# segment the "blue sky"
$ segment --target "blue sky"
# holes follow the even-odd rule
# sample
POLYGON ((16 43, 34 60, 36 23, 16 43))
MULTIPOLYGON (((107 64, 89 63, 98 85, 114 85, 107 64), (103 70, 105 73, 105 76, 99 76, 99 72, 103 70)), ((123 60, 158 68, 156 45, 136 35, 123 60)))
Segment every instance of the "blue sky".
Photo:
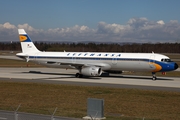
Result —
MULTIPOLYGON (((36 40, 47 40, 44 38, 51 38, 51 40, 60 41, 96 41, 107 42, 109 41, 118 42, 179 42, 180 36, 176 35, 180 30, 179 26, 180 17, 179 13, 180 9, 180 0, 1 0, 0 3, 0 35, 5 32, 10 33, 12 29, 23 28, 36 40), (158 30, 160 35, 156 37, 159 34, 152 32, 158 30), (38 33, 42 35, 41 38, 36 34, 32 33, 38 33), (163 34, 167 34, 168 33, 167 39, 163 34), (162 27, 155 23, 161 23, 162 27), (170 39, 169 35, 176 36, 171 38, 170 39), (45 35, 55 36, 53 38, 45 35), (64 36, 62 38, 62 31, 63 33, 64 36), (133 19, 135 21, 131 23, 133 19), (131 37, 125 37, 127 36, 133 36, 131 37), (57 36, 54 34, 57 33, 57 36), (165 32, 163 31, 165 28, 165 32)), ((5 35, 0 36, 0 41, 4 41, 7 39, 11 39, 16 33, 12 34, 6 37, 5 35)))

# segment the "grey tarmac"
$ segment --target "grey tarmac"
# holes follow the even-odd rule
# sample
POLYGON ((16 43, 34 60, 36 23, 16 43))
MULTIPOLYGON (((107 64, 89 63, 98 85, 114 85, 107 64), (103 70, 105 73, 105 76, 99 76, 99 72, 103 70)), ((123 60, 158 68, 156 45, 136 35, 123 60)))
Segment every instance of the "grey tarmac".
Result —
POLYGON ((0 81, 4 81, 23 82, 33 82, 38 83, 59 84, 79 85, 84 86, 97 86, 117 88, 125 88, 138 89, 155 90, 176 91, 180 92, 180 78, 178 77, 158 77, 158 80, 155 81, 151 80, 151 76, 142 76, 124 75, 118 74, 120 75, 112 75, 104 77, 94 77, 76 78, 75 76, 75 72, 76 74, 77 70, 71 69, 65 70, 67 69, 47 68, 0 68, 0 81))

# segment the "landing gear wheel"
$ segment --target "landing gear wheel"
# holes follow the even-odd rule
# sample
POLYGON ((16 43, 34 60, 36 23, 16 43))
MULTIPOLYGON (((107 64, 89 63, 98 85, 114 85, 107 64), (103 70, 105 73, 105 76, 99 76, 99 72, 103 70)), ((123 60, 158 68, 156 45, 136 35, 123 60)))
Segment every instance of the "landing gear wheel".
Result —
POLYGON ((76 78, 79 78, 79 75, 81 74, 77 73, 75 75, 76 78))
POLYGON ((157 78, 155 73, 153 71, 152 73, 152 80, 156 80, 157 78))
POLYGON ((80 78, 84 77, 83 76, 82 74, 76 73, 75 77, 80 78))
POLYGON ((152 80, 156 80, 157 78, 153 76, 152 79, 152 80))

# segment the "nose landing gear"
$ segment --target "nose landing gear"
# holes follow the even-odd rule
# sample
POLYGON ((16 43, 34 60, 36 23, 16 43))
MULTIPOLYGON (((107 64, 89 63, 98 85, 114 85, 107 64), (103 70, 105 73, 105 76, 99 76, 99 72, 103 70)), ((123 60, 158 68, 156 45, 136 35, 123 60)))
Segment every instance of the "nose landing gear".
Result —
POLYGON ((157 78, 155 72, 152 72, 152 80, 154 80, 154 82, 157 78))

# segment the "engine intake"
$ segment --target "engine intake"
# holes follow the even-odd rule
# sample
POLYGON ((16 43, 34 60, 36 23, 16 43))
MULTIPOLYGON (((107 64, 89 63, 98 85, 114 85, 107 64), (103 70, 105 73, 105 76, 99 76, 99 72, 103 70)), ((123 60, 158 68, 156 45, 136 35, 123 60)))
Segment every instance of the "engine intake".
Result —
POLYGON ((81 74, 88 76, 100 76, 102 73, 102 69, 99 67, 91 66, 89 67, 85 67, 81 69, 81 74))

